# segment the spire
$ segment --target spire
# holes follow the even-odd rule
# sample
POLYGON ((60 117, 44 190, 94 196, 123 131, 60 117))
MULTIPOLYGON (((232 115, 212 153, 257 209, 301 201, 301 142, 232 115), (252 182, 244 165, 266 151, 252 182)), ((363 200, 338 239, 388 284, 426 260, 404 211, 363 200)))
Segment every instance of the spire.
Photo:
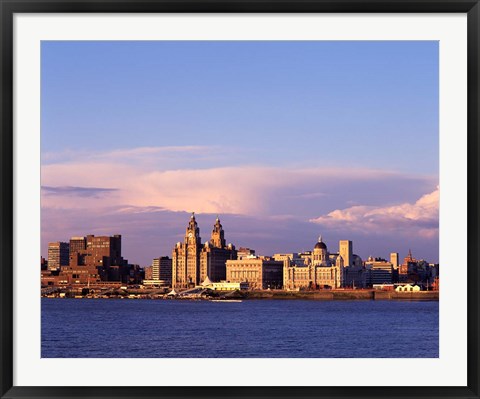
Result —
POLYGON ((413 255, 412 257, 411 249, 409 249, 408 256, 406 257, 410 260, 413 260, 413 255))
POLYGON ((323 242, 321 234, 318 239, 318 242, 323 242))
POLYGON ((195 219, 195 214, 196 213, 192 212, 191 219, 195 219))

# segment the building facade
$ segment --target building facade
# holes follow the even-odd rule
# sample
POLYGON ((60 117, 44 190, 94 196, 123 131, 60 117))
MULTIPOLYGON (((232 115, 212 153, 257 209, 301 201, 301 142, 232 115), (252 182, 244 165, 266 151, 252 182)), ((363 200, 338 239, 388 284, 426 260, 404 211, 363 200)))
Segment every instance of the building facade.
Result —
MULTIPOLYGON (((284 284, 286 289, 309 289, 332 288, 339 288, 343 286, 344 282, 344 260, 340 255, 330 256, 326 245, 323 241, 322 237, 319 237, 318 241, 314 246, 313 250, 309 256, 304 253, 298 256, 304 260, 304 265, 294 264, 290 261, 286 261, 284 265, 284 284)), ((348 245, 341 247, 348 258, 348 251, 352 249, 348 245)))
POLYGON ((237 255, 235 248, 232 244, 226 244, 224 230, 217 216, 209 241, 202 245, 199 228, 193 212, 185 233, 184 243, 178 242, 172 252, 172 286, 178 288, 185 288, 198 285, 208 277, 211 281, 216 282, 226 279, 226 261, 236 259, 237 255))
POLYGON ((152 266, 152 280, 159 280, 163 281, 168 284, 171 284, 172 280, 172 259, 167 256, 163 256, 158 258, 153 259, 152 266))
POLYGON ((344 266, 345 267, 353 266, 353 249, 352 241, 348 240, 340 240, 339 243, 339 254, 343 260, 344 266))
POLYGON ((208 277, 213 282, 218 282, 226 279, 226 264, 227 260, 233 260, 237 259, 237 253, 235 247, 231 244, 227 245, 224 236, 224 231, 222 226, 218 217, 217 217, 212 231, 210 240, 204 244, 201 251, 200 258, 200 280, 203 281, 208 277))
POLYGON ((63 266, 69 265, 69 244, 65 242, 52 242, 48 244, 48 270, 59 270, 63 266))
POLYGON ((102 236, 88 235, 85 237, 73 237, 70 241, 73 245, 69 252, 69 263, 61 268, 61 273, 69 284, 85 284, 103 281, 111 281, 128 282, 130 279, 130 266, 126 260, 124 260, 121 254, 121 235, 107 236, 102 236))
POLYGON ((283 275, 284 263, 285 262, 251 256, 238 260, 227 260, 226 265, 226 280, 231 283, 248 283, 249 288, 254 289, 280 289, 283 285, 283 275))
POLYGON ((369 257, 365 264, 366 269, 367 273, 367 286, 372 286, 375 284, 391 284, 394 282, 393 273, 394 271, 393 264, 381 258, 377 258, 369 257))
POLYGON ((397 270, 399 267, 399 254, 397 252, 393 252, 391 253, 390 254, 390 263, 392 263, 394 269, 397 270))
POLYGON ((336 289, 345 287, 362 288, 366 285, 365 271, 363 267, 361 258, 353 253, 353 245, 351 240, 343 240, 339 241, 339 249, 338 253, 329 253, 326 245, 320 236, 312 251, 300 253, 294 257, 286 256, 284 262, 284 285, 285 289, 293 290, 304 289, 320 289, 325 288, 336 289))

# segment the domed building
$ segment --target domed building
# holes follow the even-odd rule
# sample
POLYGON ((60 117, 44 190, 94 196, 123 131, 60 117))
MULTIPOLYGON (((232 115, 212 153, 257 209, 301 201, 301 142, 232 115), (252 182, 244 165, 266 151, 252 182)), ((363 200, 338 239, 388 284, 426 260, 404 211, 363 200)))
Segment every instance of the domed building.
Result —
POLYGON ((323 241, 321 236, 320 236, 317 243, 315 245, 312 254, 312 264, 315 266, 327 266, 328 258, 328 253, 326 244, 323 241))
POLYGON ((326 244, 320 235, 318 240, 314 245, 311 255, 304 258, 304 263, 300 265, 287 259, 284 264, 284 287, 287 289, 335 289, 353 285, 360 287, 364 286, 364 275, 362 262, 360 257, 352 253, 352 241, 342 239, 339 243, 339 252, 330 254, 326 244))

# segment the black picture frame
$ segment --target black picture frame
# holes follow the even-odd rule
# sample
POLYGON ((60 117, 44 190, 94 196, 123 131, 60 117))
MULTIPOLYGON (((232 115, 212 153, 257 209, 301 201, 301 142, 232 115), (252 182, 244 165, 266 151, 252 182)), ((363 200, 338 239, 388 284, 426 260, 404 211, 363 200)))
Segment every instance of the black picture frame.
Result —
POLYGON ((479 398, 479 290, 480 284, 477 258, 479 239, 479 171, 480 167, 479 126, 479 34, 480 6, 478 0, 315 0, 155 0, 126 0, 118 1, 100 0, 41 0, 27 1, 0 0, 1 40, 1 132, 0 136, 1 162, 0 182, 2 189, 0 197, 1 213, 1 229, 0 252, 2 259, 0 270, 0 304, 1 308, 0 329, 0 393, 2 398, 55 398, 64 397, 87 398, 125 398, 142 397, 181 398, 192 397, 215 398, 295 397, 350 398, 359 397, 460 398, 479 398), (12 214, 15 206, 13 194, 13 16, 17 13, 180 13, 184 12, 203 13, 314 13, 466 13, 468 28, 468 153, 468 277, 467 281, 468 299, 468 342, 468 364, 467 387, 419 387, 411 386, 375 387, 229 387, 228 392, 222 387, 37 387, 13 386, 13 304, 13 232, 15 228, 12 214))

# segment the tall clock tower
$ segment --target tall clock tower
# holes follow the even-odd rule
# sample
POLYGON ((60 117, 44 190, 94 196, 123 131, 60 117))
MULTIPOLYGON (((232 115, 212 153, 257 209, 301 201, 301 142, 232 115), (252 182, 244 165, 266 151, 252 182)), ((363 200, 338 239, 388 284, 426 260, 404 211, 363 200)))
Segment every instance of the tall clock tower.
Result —
POLYGON ((186 233, 184 239, 184 243, 177 243, 172 252, 172 284, 174 287, 187 288, 191 285, 198 285, 200 282, 200 263, 201 239, 198 225, 197 224, 194 213, 192 213, 189 223, 186 229, 186 233))
POLYGON ((186 229, 185 242, 186 247, 191 246, 195 246, 197 245, 201 246, 201 239, 199 233, 199 228, 196 221, 195 216, 196 215, 192 212, 189 223, 186 229))

